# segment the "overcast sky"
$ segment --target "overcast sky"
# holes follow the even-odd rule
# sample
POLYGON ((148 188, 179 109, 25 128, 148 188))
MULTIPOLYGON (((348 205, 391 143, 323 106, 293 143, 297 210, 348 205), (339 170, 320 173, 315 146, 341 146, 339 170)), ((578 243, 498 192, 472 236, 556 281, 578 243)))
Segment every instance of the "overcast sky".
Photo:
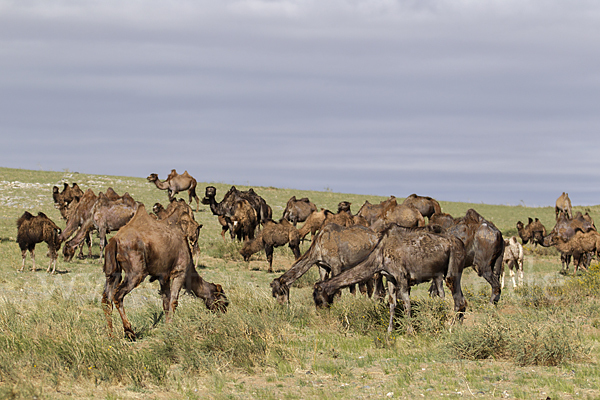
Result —
POLYGON ((269 0, 144 0, 0 0, 0 166, 6 167, 145 177, 154 171, 163 180, 172 168, 187 170, 199 181, 405 197, 414 192, 449 201, 538 206, 551 205, 564 190, 576 205, 600 204, 600 1, 455 0, 269 0))

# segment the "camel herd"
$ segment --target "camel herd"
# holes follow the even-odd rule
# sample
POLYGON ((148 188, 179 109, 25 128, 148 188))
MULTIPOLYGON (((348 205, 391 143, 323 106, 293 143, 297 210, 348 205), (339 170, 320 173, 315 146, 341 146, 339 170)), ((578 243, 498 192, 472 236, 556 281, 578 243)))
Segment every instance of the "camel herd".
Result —
MULTIPOLYGON (((17 222, 17 240, 22 252, 22 271, 25 265, 26 251, 30 252, 35 271, 35 244, 47 242, 50 260, 47 272, 55 273, 57 255, 62 243, 65 261, 70 262, 79 247, 79 257, 84 258, 83 248, 86 243, 91 257, 91 235, 95 230, 100 238, 101 260, 106 280, 102 302, 112 333, 111 311, 115 305, 121 317, 125 334, 134 339, 135 334, 125 314, 122 298, 149 276, 151 281, 158 280, 167 323, 172 319, 180 290, 184 289, 204 301, 208 310, 225 312, 229 303, 221 285, 205 282, 195 269, 194 257, 198 255, 198 240, 202 226, 195 219, 191 203, 195 199, 197 212, 200 203, 207 205, 222 227, 221 234, 224 241, 228 231, 232 240, 243 241, 240 252, 246 262, 255 253, 265 251, 269 272, 273 272, 273 248, 286 245, 291 248, 296 260, 288 270, 271 282, 272 295, 281 305, 289 302, 290 286, 316 264, 321 277, 312 290, 316 307, 330 306, 339 290, 348 287, 354 294, 357 283, 361 293, 383 300, 386 296, 385 279, 390 308, 389 332, 393 329, 394 310, 399 296, 406 313, 410 317, 410 287, 430 280, 430 295, 444 297, 444 281, 452 295, 459 321, 467 306, 461 287, 461 279, 464 268, 470 267, 491 286, 490 303, 498 303, 504 284, 504 266, 507 264, 514 287, 523 282, 523 247, 516 237, 504 238, 496 226, 472 209, 458 219, 442 212, 439 203, 433 198, 411 194, 401 203, 393 196, 377 204, 366 201, 354 215, 349 201, 340 201, 337 212, 320 209, 307 198, 290 197, 279 221, 274 220, 272 209, 262 197, 252 189, 241 191, 234 186, 217 202, 217 188, 208 185, 201 201, 195 193, 196 180, 186 172, 180 175, 173 169, 165 181, 160 181, 156 173, 146 178, 159 189, 168 191, 169 205, 165 207, 156 202, 150 213, 127 193, 119 195, 111 188, 96 195, 90 188, 84 193, 76 183, 53 188, 53 200, 67 224, 63 231, 42 212, 35 216, 26 211, 17 222), (300 244, 311 233, 311 246, 301 255, 300 244), (174 195, 186 189, 189 195, 189 204, 174 195), (118 232, 107 242, 106 237, 109 232, 118 232)), ((575 270, 588 267, 591 255, 600 252, 600 237, 589 215, 573 214, 568 194, 563 193, 556 202, 556 224, 549 234, 537 218, 526 225, 519 221, 516 226, 522 242, 556 247, 560 252, 564 270, 573 259, 575 270)))

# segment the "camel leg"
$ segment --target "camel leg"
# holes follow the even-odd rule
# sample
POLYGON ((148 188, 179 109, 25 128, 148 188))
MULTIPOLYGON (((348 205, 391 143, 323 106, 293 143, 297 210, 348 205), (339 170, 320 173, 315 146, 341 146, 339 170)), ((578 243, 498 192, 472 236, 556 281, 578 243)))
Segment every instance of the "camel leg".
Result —
POLYGON ((32 269, 31 269, 34 273, 37 270, 35 260, 35 252, 34 248, 29 250, 30 252, 31 257, 32 261, 32 269))
POLYGON ((25 264, 26 258, 27 249, 21 251, 22 253, 22 265, 20 269, 19 268, 19 272, 22 272, 24 268, 25 264))
POLYGON ((394 321, 395 309, 397 301, 397 297, 396 286, 389 280, 388 279, 387 286, 388 284, 389 300, 389 304, 390 314, 388 327, 387 331, 389 335, 393 330, 394 325, 394 321))
POLYGON ((169 300, 169 305, 168 312, 166 315, 165 322, 169 324, 172 320, 172 317, 177 307, 178 303, 178 298, 180 291, 182 287, 185 282, 185 277, 183 273, 181 275, 173 279, 171 284, 169 300))
MULTIPOLYGON (((414 330, 412 326, 411 317, 411 309, 410 292, 410 288, 407 282, 401 281, 397 286, 396 290, 399 292, 404 305, 404 313, 407 320, 407 334, 412 335, 414 334, 414 330)), ((390 315, 390 319, 394 316, 390 315)), ((388 332, 392 332, 388 328, 388 332)))
POLYGON ((123 301, 124 297, 132 290, 141 283, 145 277, 134 277, 126 276, 124 280, 120 283, 116 290, 114 294, 114 302, 115 306, 121 317, 125 334, 131 339, 135 339, 135 334, 133 331, 131 324, 126 316, 124 308, 123 301))
POLYGON ((121 281, 121 273, 116 273, 106 277, 106 280, 101 303, 104 311, 108 326, 109 330, 109 335, 112 336, 113 330, 112 317, 112 313, 114 297, 114 293, 117 287, 121 281))
POLYGON ((268 272, 271 273, 273 272, 272 266, 273 258, 273 253, 274 249, 273 246, 265 244, 265 251, 266 255, 269 265, 268 272))
POLYGON ((170 280, 164 281, 166 282, 160 281, 160 288, 161 296, 163 303, 163 308, 165 315, 165 321, 170 323, 170 311, 171 289, 171 284, 170 280))
POLYGON ((451 292, 453 296, 454 304, 454 309, 456 313, 458 313, 457 319, 462 323, 466 309, 467 303, 462 292, 461 285, 461 274, 457 274, 452 276, 448 276, 446 279, 446 284, 451 292))
POLYGON ((497 304, 499 300, 501 292, 501 286, 498 277, 490 270, 485 272, 481 275, 491 286, 492 290, 491 294, 490 303, 497 304))

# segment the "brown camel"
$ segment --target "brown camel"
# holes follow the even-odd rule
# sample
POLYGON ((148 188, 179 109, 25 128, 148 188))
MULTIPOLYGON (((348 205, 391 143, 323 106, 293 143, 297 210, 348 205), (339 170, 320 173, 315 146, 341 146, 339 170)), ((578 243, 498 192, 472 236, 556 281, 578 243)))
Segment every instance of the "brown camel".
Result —
MULTIPOLYGON (((91 218, 93 207, 98 197, 91 189, 88 189, 81 198, 67 220, 65 229, 61 233, 59 238, 61 242, 68 240, 83 224, 86 221, 91 218)), ((91 257, 92 253, 91 238, 91 231, 86 234, 85 240, 88 246, 88 257, 91 257)), ((83 258, 83 246, 80 246, 79 258, 83 258)), ((89 225, 86 229, 90 228, 89 225)))
POLYGON ((303 225, 299 230, 299 234, 302 241, 308 233, 311 233, 311 241, 314 237, 323 224, 325 220, 326 216, 326 210, 322 208, 320 211, 316 211, 311 213, 303 225))
MULTIPOLYGON (((392 224, 382 233, 380 240, 368 257, 357 265, 328 280, 315 283, 313 297, 317 307, 330 306, 338 290, 369 278, 378 272, 386 276, 390 295, 390 315, 388 332, 393 331, 395 310, 398 294, 402 299, 406 316, 411 317, 411 304, 409 295, 411 286, 426 281, 434 281, 438 287, 444 278, 454 298, 454 307, 460 321, 468 305, 461 291, 461 279, 466 257, 464 245, 459 239, 449 234, 437 233, 421 228, 411 229, 392 224)), ((438 288, 438 292, 443 298, 443 289, 438 288)))
POLYGON ((230 219, 232 224, 231 233, 231 237, 246 241, 251 240, 255 238, 255 232, 259 224, 256 212, 250 203, 244 199, 240 199, 234 206, 234 212, 230 219))
POLYGON ((307 198, 302 198, 298 200, 293 195, 288 201, 284 210, 282 218, 290 221, 295 227, 298 222, 304 222, 312 212, 317 211, 317 207, 307 198))
POLYGON ((273 251, 275 247, 279 247, 288 244, 292 250, 296 259, 300 258, 300 237, 297 229, 287 220, 282 220, 278 223, 269 219, 266 223, 255 239, 244 242, 242 249, 240 249, 240 253, 243 257, 245 261, 249 261, 250 256, 264 249, 269 264, 268 271, 269 273, 273 272, 272 266, 273 260, 273 251))
MULTIPOLYGON (((281 304, 289 302, 289 291, 292 284, 309 270, 315 263, 319 268, 321 280, 327 279, 328 275, 335 276, 348 269, 353 267, 368 256, 379 241, 378 234, 363 226, 344 227, 334 223, 330 223, 323 227, 314 238, 309 249, 292 266, 289 270, 271 282, 272 292, 273 297, 281 304)), ((366 283, 371 285, 366 290, 362 289, 361 293, 372 291, 373 284, 371 276, 366 283)), ((354 292, 354 285, 351 285, 351 292, 354 292)))
POLYGON ((93 206, 87 220, 84 221, 75 236, 64 245, 63 252, 65 261, 70 261, 74 255, 76 247, 81 245, 84 239, 94 230, 98 231, 100 242, 100 262, 103 262, 104 253, 104 249, 106 241, 106 235, 111 232, 116 231, 126 224, 132 217, 139 204, 126 192, 122 197, 114 198, 114 191, 108 192, 109 196, 103 193, 99 194, 97 199, 93 206))
POLYGON ((58 186, 53 186, 53 198, 55 206, 60 211, 62 218, 66 220, 69 206, 75 201, 79 201, 79 200, 84 194, 82 190, 79 187, 77 183, 72 183, 72 186, 70 186, 65 182, 63 185, 63 189, 60 193, 58 186))
POLYGON ((37 243, 46 242, 48 246, 48 252, 50 259, 50 263, 48 267, 47 272, 55 273, 56 269, 57 252, 62 244, 59 238, 61 231, 59 227, 49 218, 43 212, 39 212, 37 216, 34 216, 26 210, 23 215, 17 220, 17 225, 18 231, 16 240, 22 252, 22 265, 19 271, 23 271, 25 264, 26 253, 29 251, 32 261, 32 271, 36 271, 35 256, 35 247, 37 243))
POLYGON ((445 229, 449 228, 455 224, 455 218, 450 215, 451 214, 445 213, 434 213, 433 215, 429 217, 428 225, 438 225, 445 229))
POLYGON ((153 211, 158 220, 164 221, 179 228, 187 239, 189 244, 191 247, 193 256, 196 260, 195 266, 197 266, 200 252, 198 242, 200 231, 200 229, 204 226, 195 220, 193 209, 182 199, 170 201, 166 209, 159 203, 156 203, 153 207, 153 211))
POLYGON ((556 201, 555 208, 555 218, 558 219, 559 215, 560 212, 564 212, 570 220, 572 217, 572 210, 571 201, 567 193, 563 192, 558 198, 556 201))
POLYGON ((544 237, 547 235, 545 226, 540 222, 538 218, 535 218, 535 221, 530 217, 526 226, 520 221, 517 222, 517 227, 518 233, 521 239, 523 244, 527 244, 530 241, 536 245, 542 242, 544 237))
POLYGON ((109 329, 112 334, 112 306, 115 305, 121 317, 125 334, 131 338, 135 338, 135 334, 126 316, 123 305, 123 298, 149 276, 151 281, 158 280, 165 314, 165 321, 169 323, 177 306, 179 293, 182 288, 202 299, 209 310, 225 312, 228 304, 227 299, 220 285, 207 282, 200 277, 193 264, 191 252, 187 241, 179 228, 153 218, 147 213, 144 206, 140 203, 133 218, 109 241, 106 250, 106 258, 103 269, 106 279, 102 301, 109 329))
POLYGON ((368 222, 369 226, 378 218, 379 218, 383 210, 388 206, 397 204, 396 198, 394 196, 390 196, 390 198, 381 202, 378 204, 371 204, 368 200, 363 204, 357 213, 357 215, 363 217, 368 222))
POLYGON ((569 219, 564 212, 560 212, 555 225, 549 234, 543 238, 540 244, 545 247, 556 246, 557 248, 561 254, 561 261, 562 271, 568 271, 569 266, 573 253, 569 251, 567 246, 563 245, 555 246, 558 243, 567 243, 574 237, 577 231, 581 231, 585 233, 595 230, 592 224, 581 215, 576 215, 574 219, 569 219), (562 250, 567 249, 566 252, 562 250))
POLYGON ((397 204, 396 202, 391 202, 382 210, 380 216, 370 224, 370 228, 376 231, 383 231, 389 224, 396 224, 406 228, 421 227, 425 227, 425 220, 419 211, 412 205, 397 204))
POLYGON ((158 189, 163 190, 167 190, 169 200, 172 200, 177 193, 187 190, 189 197, 189 203, 191 204, 193 199, 195 199, 197 204, 196 212, 199 210, 199 204, 200 200, 195 191, 197 183, 195 179, 186 171, 180 175, 173 168, 166 181, 160 181, 157 174, 153 173, 148 176, 147 180, 155 184, 158 189))
POLYGON ((424 217, 430 218, 433 214, 437 213, 441 213, 441 208, 437 200, 430 197, 424 196, 419 196, 415 194, 411 194, 404 200, 403 205, 411 205, 415 207, 422 215, 424 217))

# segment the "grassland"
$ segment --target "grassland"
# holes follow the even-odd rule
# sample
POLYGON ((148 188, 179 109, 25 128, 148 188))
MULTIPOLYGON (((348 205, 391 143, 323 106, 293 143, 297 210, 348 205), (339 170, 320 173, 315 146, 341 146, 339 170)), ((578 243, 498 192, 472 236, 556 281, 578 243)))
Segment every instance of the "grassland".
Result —
MULTIPOLYGON (((217 220, 204 205, 195 217, 202 223, 200 273, 205 279, 222 284, 231 302, 227 315, 213 315, 191 296, 182 297, 172 325, 165 325, 156 283, 145 282, 125 298, 125 306, 139 339, 134 342, 108 335, 100 301, 104 279, 98 258, 65 263, 60 257, 57 275, 48 275, 45 243, 37 247, 38 271, 18 273, 21 262, 14 221, 25 211, 44 212, 64 228, 64 223, 52 203, 51 186, 71 181, 97 192, 112 186, 118 193, 127 192, 147 205, 166 201, 167 195, 142 178, 88 175, 69 172, 30 171, 0 168, 0 394, 0 398, 73 398, 236 399, 447 398, 600 399, 599 341, 600 335, 600 271, 594 260, 592 271, 575 277, 559 275, 560 261, 555 250, 526 248, 524 287, 514 290, 508 282, 498 307, 488 305, 489 286, 470 269, 464 273, 463 288, 470 306, 463 326, 452 325, 451 300, 428 299, 425 284, 413 289, 416 336, 404 335, 405 320, 398 317, 396 332, 386 339, 387 306, 345 293, 329 311, 316 311, 312 303, 311 288, 318 275, 312 270, 292 288, 290 306, 281 307, 271 298, 269 282, 294 263, 290 249, 277 248, 274 257, 275 274, 268 274, 264 254, 255 255, 248 264, 238 255, 238 243, 223 242, 217 220)), ((505 236, 516 234, 515 222, 536 216, 550 229, 553 225, 553 209, 442 202, 443 211, 459 216, 472 207, 497 225, 505 236)), ((364 201, 379 202, 381 197, 260 187, 255 189, 273 208, 275 217, 280 217, 289 196, 309 197, 317 206, 335 210, 339 201, 349 200, 355 213, 364 201)), ((588 212, 598 221, 600 206, 575 209, 588 212)), ((219 200, 230 185, 209 183, 217 187, 219 200)), ((208 183, 198 183, 200 196, 208 183)), ((120 320, 115 316, 115 326, 120 327, 120 320)), ((95 241, 94 255, 100 254, 95 241)))

